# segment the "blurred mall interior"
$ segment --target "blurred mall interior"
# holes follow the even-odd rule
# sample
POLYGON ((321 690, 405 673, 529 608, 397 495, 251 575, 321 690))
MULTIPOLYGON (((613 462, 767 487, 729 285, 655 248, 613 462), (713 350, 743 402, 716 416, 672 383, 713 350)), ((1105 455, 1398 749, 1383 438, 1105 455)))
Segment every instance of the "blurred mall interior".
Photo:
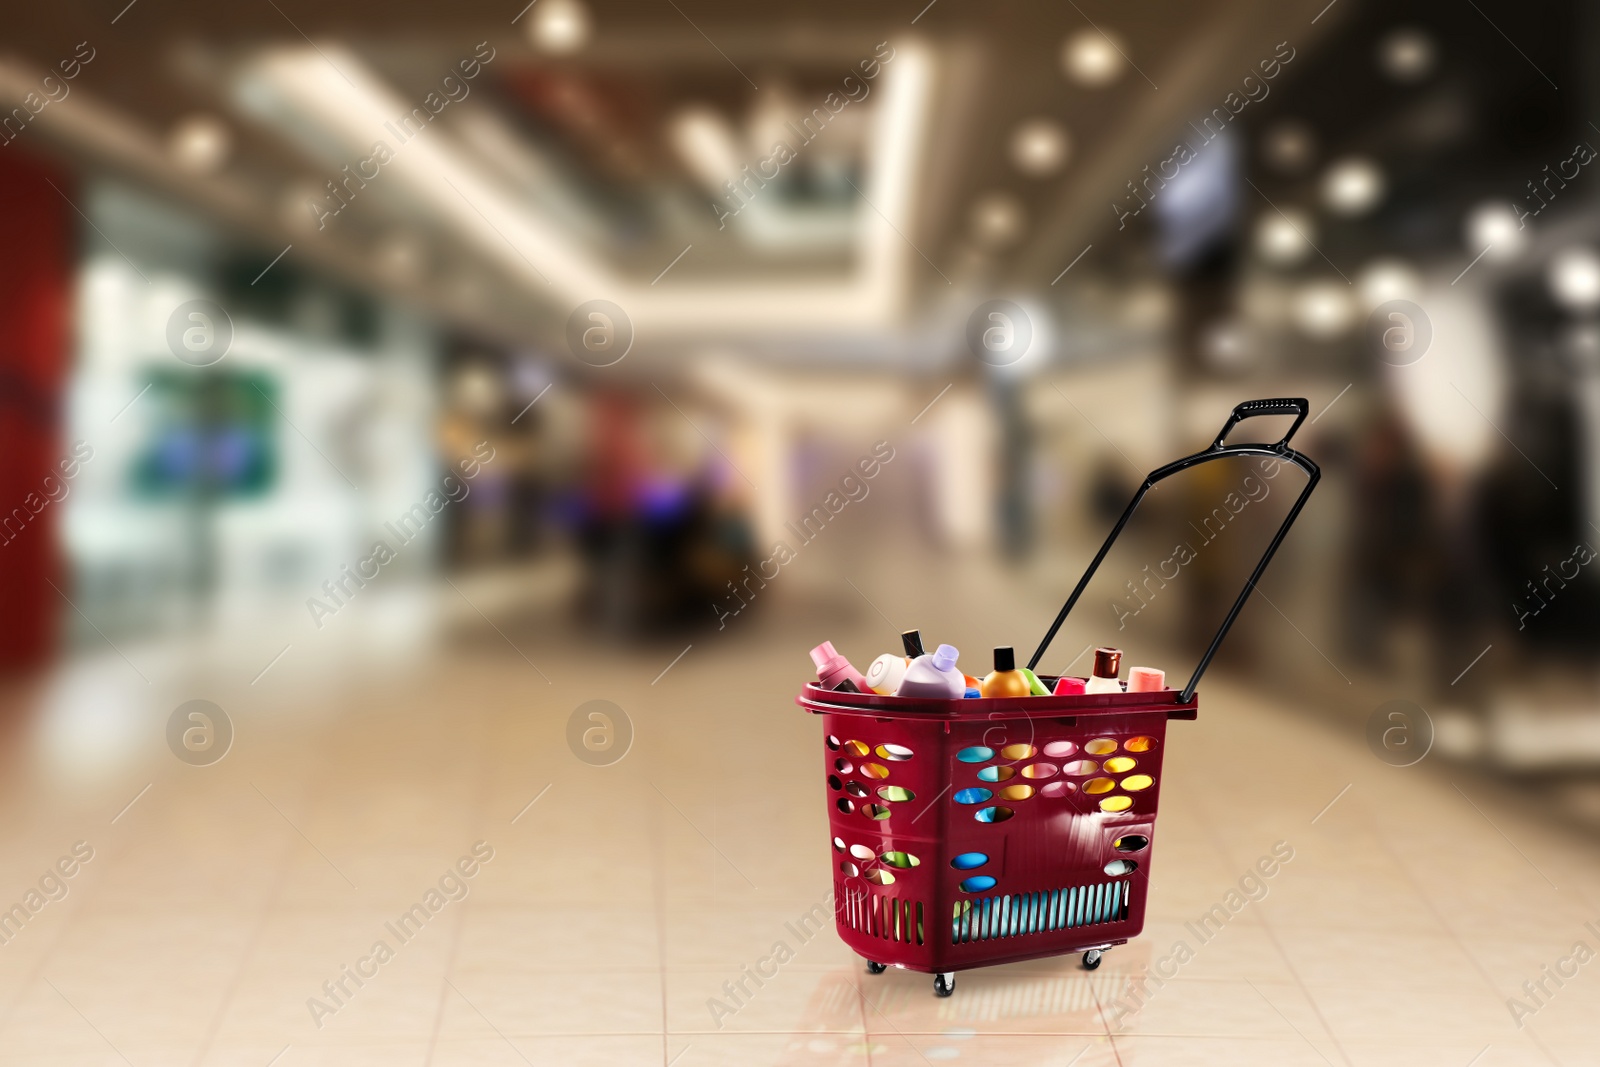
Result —
MULTIPOLYGON (((568 1063, 1591 1063, 1600 969, 1565 971, 1575 941, 1600 947, 1600 748, 1600 412, 1600 11, 1574 0, 1293 0, 736 5, 716 0, 460 0, 453 2, 77 0, 8 11, 0 44, 0 788, 0 907, 23 900, 25 928, 0 925, 0 1063, 568 1063), (1308 399, 1294 444, 1324 476, 1206 677, 1199 721, 1174 724, 1165 852, 1150 893, 1153 931, 1091 979, 1070 960, 993 968, 937 1004, 919 975, 867 976, 831 929, 729 1024, 703 1006, 832 885, 818 721, 793 705, 815 644, 831 639, 861 668, 916 626, 982 676, 997 644, 1030 652, 1146 472, 1210 444, 1236 403, 1265 396, 1308 399), (1300 849, 1267 900, 1133 1022, 1113 1017, 1120 987, 1279 838, 1300 849), (469 897, 330 1019, 308 1005, 393 915, 481 839, 493 846, 469 897), (608 700, 623 754, 598 767, 572 717, 608 700), (178 709, 200 699, 223 756, 195 758, 178 709)), ((1204 525, 1232 476, 1197 470, 1154 491, 1041 666, 1086 674, 1088 647, 1109 641, 1185 680, 1306 478, 1287 470, 1171 585, 1136 581, 1204 525)))

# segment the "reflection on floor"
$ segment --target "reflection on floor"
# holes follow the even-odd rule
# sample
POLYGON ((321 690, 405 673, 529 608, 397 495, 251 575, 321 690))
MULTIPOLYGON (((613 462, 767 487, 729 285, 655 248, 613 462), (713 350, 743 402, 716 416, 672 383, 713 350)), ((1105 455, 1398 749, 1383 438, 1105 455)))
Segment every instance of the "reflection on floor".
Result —
POLYGON ((896 627, 865 609, 825 633, 781 616, 731 632, 613 660, 563 633, 484 629, 439 656, 399 667, 298 672, 290 657, 255 684, 195 673, 146 685, 117 657, 79 663, 8 697, 1 856, 0 926, 0 1059, 9 1064, 390 1065, 394 1064, 729 1065, 1069 1064, 1480 1065, 1595 1063, 1593 1017, 1600 967, 1575 960, 1574 944, 1600 945, 1600 852, 1504 790, 1425 763, 1395 770, 1371 756, 1357 730, 1326 726, 1223 675, 1207 680, 1199 722, 1172 724, 1146 933, 1087 974, 1074 957, 964 972, 951 999, 934 998, 928 976, 897 970, 871 977, 831 932, 797 925, 831 890, 818 724, 790 702, 807 671, 804 648, 824 635, 851 649, 891 648, 896 627), (182 764, 163 738, 171 709, 197 695, 224 705, 236 731, 229 753, 210 767, 182 764), (589 699, 612 700, 632 724, 627 754, 609 766, 584 763, 569 716, 589 699), (1251 899, 1203 930, 1196 924, 1242 883, 1251 899), (1282 841, 1294 857, 1258 883, 1247 876, 1282 841))

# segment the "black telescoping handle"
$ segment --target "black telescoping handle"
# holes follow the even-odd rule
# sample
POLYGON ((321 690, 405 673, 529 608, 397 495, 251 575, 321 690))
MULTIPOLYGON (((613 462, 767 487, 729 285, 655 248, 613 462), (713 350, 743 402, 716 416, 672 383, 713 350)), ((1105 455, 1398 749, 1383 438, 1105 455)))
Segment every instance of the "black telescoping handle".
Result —
POLYGON ((1176 702, 1187 703, 1222 642, 1266 568, 1320 480, 1321 470, 1311 459, 1289 447, 1288 442, 1305 420, 1309 409, 1305 398, 1281 398, 1246 401, 1235 407, 1211 447, 1152 471, 1141 485, 1051 625, 1028 664, 1030 671, 1035 668, 1147 492, 1161 480, 1206 462, 1228 457, 1258 455, 1290 462, 1309 475, 1306 486, 1281 524, 1200 660, 1176 702), (1246 419, 1263 415, 1296 415, 1295 422, 1278 442, 1271 444, 1244 443, 1227 446, 1226 439, 1235 426, 1246 419))

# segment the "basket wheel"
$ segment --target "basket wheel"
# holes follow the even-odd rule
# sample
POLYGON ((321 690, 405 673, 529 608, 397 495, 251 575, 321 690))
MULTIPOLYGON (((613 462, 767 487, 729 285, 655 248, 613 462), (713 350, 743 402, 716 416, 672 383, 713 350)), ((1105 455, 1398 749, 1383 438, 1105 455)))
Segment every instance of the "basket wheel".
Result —
POLYGON ((1103 950, 1099 949, 1092 949, 1085 952, 1082 957, 1082 964, 1085 970, 1093 970, 1099 967, 1103 958, 1103 950))
POLYGON ((887 965, 876 961, 866 960, 866 967, 867 973, 876 975, 881 974, 887 969, 887 965))
POLYGON ((934 974, 934 990, 936 995, 940 997, 948 997, 952 995, 955 984, 955 972, 944 972, 934 974))

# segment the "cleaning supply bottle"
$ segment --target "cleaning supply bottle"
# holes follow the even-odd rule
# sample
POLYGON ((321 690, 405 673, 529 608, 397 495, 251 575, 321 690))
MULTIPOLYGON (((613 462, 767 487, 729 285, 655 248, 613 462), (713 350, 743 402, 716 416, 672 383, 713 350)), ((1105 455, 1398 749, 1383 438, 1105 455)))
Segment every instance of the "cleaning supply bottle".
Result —
POLYGON ((838 653, 830 641, 825 641, 811 650, 810 655, 816 667, 818 678, 823 687, 830 690, 838 689, 843 681, 850 681, 858 691, 864 693, 872 691, 866 680, 850 663, 845 657, 838 653))
POLYGON ((1027 678, 1016 669, 1014 649, 1008 645, 994 648, 994 670, 981 681, 980 690, 983 698, 1020 697, 1031 695, 1032 690, 1027 678))
POLYGON ((1064 676, 1059 678, 1055 684, 1054 695, 1081 695, 1085 692, 1086 684, 1084 679, 1064 676))
POLYGON ((1165 688, 1164 677, 1164 671, 1160 669, 1138 666, 1130 668, 1127 688, 1127 692, 1160 692, 1165 688))
POLYGON ((1049 695, 1049 690, 1031 669, 1024 667, 1019 669, 1020 673, 1027 679, 1030 687, 1030 694, 1037 696, 1049 695))
POLYGON ((902 642, 905 655, 908 662, 911 660, 926 654, 922 642, 919 630, 914 629, 902 632, 902 642))
POLYGON ((918 657, 912 661, 894 695, 930 699, 962 699, 966 688, 963 676, 956 668, 959 650, 947 644, 940 644, 933 654, 918 657))
POLYGON ((894 695, 907 671, 910 661, 904 656, 886 653, 876 658, 869 667, 865 677, 872 691, 882 695, 894 695))
POLYGON ((1122 652, 1116 648, 1102 647, 1095 650, 1093 674, 1088 680, 1084 691, 1089 694, 1106 693, 1119 693, 1123 691, 1118 677, 1122 652))

